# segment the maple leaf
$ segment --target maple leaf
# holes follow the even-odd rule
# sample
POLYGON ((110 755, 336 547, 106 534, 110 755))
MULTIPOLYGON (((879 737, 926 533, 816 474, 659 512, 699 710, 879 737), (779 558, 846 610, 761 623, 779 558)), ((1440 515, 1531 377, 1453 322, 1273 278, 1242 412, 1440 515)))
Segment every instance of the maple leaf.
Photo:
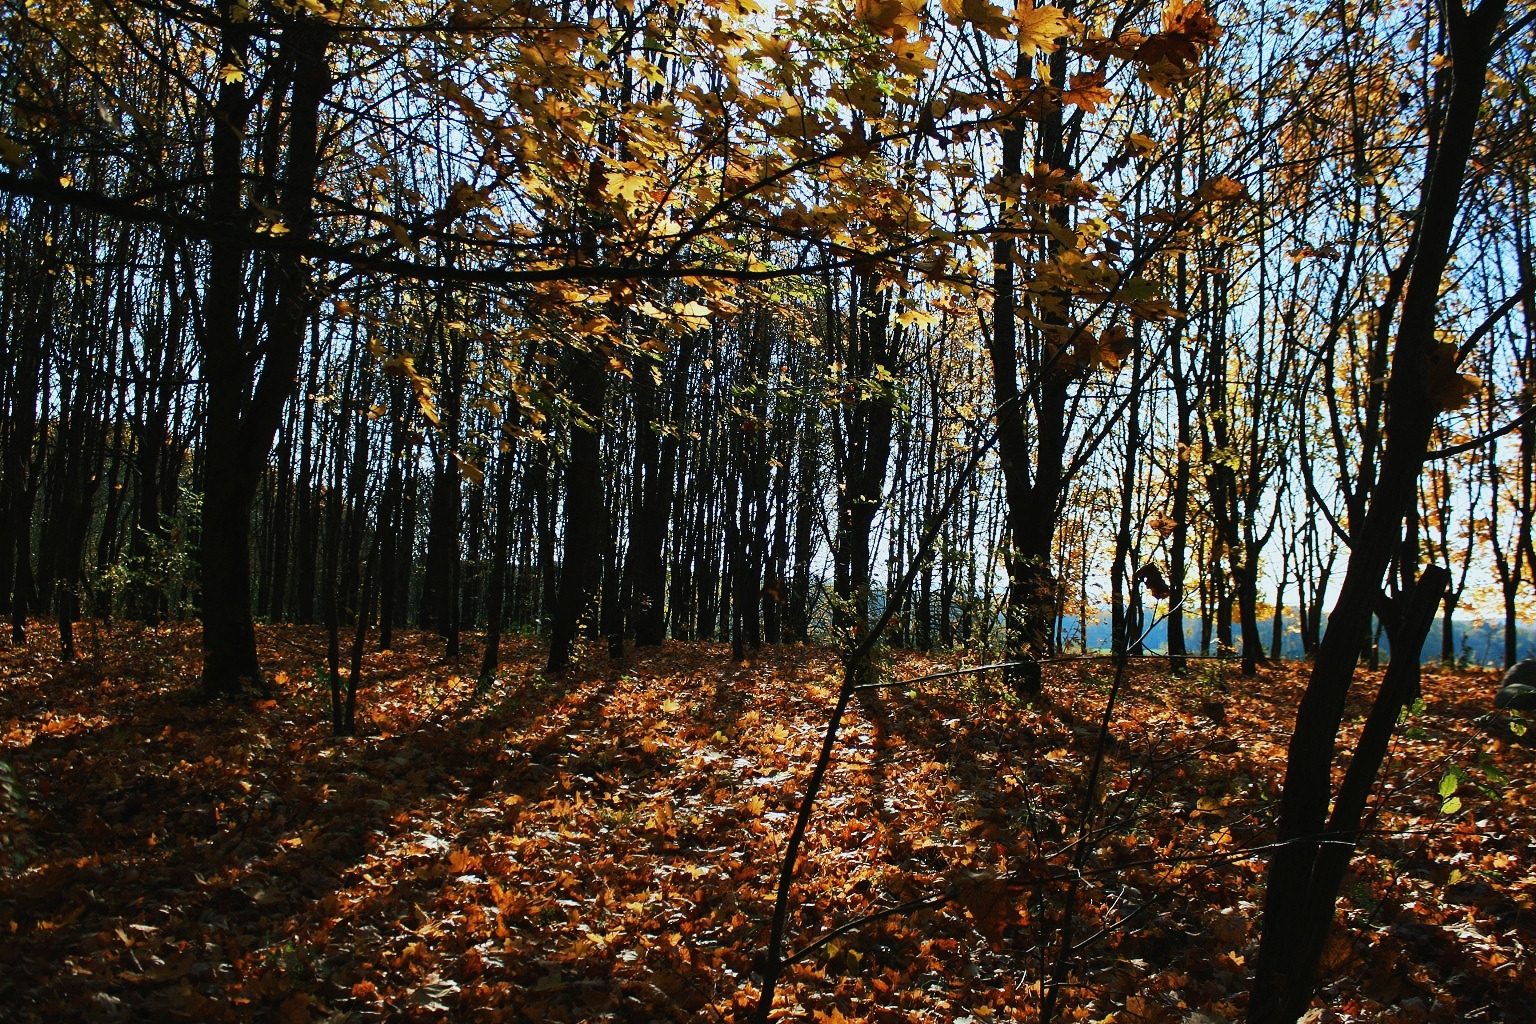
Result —
POLYGON ((1051 52, 1055 50, 1059 39, 1070 31, 1070 23, 1061 8, 1053 6, 1035 6, 1031 0, 1026 0, 1017 5, 1012 16, 1017 32, 1018 47, 1022 55, 1031 56, 1040 51, 1051 52))
POLYGON ((1200 198, 1208 202, 1227 202, 1244 200, 1250 197, 1244 185, 1225 175, 1220 175, 1208 180, 1201 185, 1198 192, 1200 198))
POLYGON ((632 211, 649 197, 652 190, 652 182, 646 176, 621 170, 608 172, 605 176, 604 192, 611 198, 622 199, 632 211))
POLYGON ((1123 325, 1115 325, 1106 330, 1098 337, 1094 352, 1094 365, 1104 366, 1117 371, 1133 350, 1134 344, 1123 325))
POLYGON ((855 0, 855 15, 858 20, 879 34, 898 39, 918 32, 924 7, 924 0, 855 0))
POLYGON ((450 456, 459 474, 477 486, 483 485, 485 476, 483 469, 474 463, 464 458, 457 452, 453 452, 450 456))
POLYGON ((1459 349, 1453 342, 1441 342, 1436 344, 1427 357, 1426 386, 1431 404, 1437 412, 1446 412, 1465 407, 1481 391, 1482 383, 1479 378, 1458 372, 1459 358, 1459 349))
POLYGON ((1070 87, 1063 92, 1063 100, 1067 103, 1077 106, 1089 113, 1096 111, 1101 104, 1109 101, 1113 96, 1105 86, 1105 75, 1103 71, 1070 75, 1070 87))
POLYGON ((1163 12, 1164 33, 1182 35, 1201 47, 1208 46, 1219 40, 1223 31, 1208 11, 1203 0, 1170 0, 1163 12))
POLYGON ((897 323, 903 326, 931 326, 937 323, 937 318, 928 312, 916 309, 908 309, 899 314, 896 318, 897 323))
POLYGON ((1010 886, 1005 878, 992 871, 960 870, 951 875, 948 895, 970 914, 977 930, 995 944, 1003 938, 1004 931, 1015 917, 1015 908, 1010 897, 1010 886))
POLYGON ((986 0, 942 0, 942 8, 952 23, 958 24, 971 23, 987 34, 1000 39, 1005 39, 1011 37, 1013 27, 1011 18, 999 7, 986 0))
POLYGON ((694 329, 701 329, 708 326, 711 311, 709 307, 695 301, 688 301, 687 303, 677 302, 673 304, 673 313, 676 319, 687 328, 694 329))
POLYGON ((1142 66, 1138 76, 1159 96, 1171 99, 1173 86, 1191 77, 1201 53, 1220 38, 1222 31, 1199 0, 1186 4, 1179 0, 1172 0, 1163 13, 1164 31, 1149 37, 1128 34, 1120 39, 1123 44, 1133 47, 1133 59, 1142 66))

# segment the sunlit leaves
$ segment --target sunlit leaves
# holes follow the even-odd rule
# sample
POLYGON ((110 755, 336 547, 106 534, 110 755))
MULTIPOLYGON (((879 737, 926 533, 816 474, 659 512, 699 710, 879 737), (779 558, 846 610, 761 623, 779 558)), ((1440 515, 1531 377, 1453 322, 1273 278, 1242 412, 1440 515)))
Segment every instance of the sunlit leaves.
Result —
POLYGON ((675 301, 669 309, 660 308, 648 300, 643 300, 635 306, 636 311, 647 317, 661 322, 681 331, 697 330, 708 326, 712 311, 708 306, 696 301, 675 301))
POLYGON ((896 322, 903 326, 915 326, 920 327, 937 325, 938 319, 934 315, 923 310, 913 308, 906 310, 897 315, 896 322))
POLYGON ((414 356, 408 353, 399 353, 382 358, 381 369, 386 376, 403 377, 408 380, 416 398, 417 404, 422 414, 433 426, 440 427, 441 421, 433 397, 433 391, 431 379, 417 370, 414 356))
POLYGON ((641 175, 633 174, 621 170, 610 172, 606 175, 605 191, 611 197, 619 198, 633 206, 650 193, 651 184, 649 179, 641 175))
POLYGON ((1139 73, 1142 80, 1159 96, 1171 99, 1173 86, 1190 78, 1202 53, 1220 39, 1222 30, 1206 9, 1202 0, 1170 0, 1163 10, 1162 31, 1150 37, 1126 37, 1125 42, 1135 43, 1134 55, 1141 67, 1139 73))
POLYGON ((995 38, 1004 39, 1012 36, 1012 22, 1004 10, 987 0, 943 0, 942 6, 945 13, 951 21, 957 24, 970 23, 995 38))
MULTIPOLYGON (((728 1014, 751 985, 776 860, 830 694, 836 659, 811 646, 768 651, 750 666, 728 666, 717 646, 673 644, 612 676, 601 665, 553 684, 535 671, 536 644, 506 641, 510 671, 480 692, 429 636, 397 632, 394 650, 365 656, 367 734, 340 744, 329 736, 315 692, 314 633, 258 626, 277 696, 218 717, 175 698, 170 682, 196 662, 196 638, 188 629, 103 626, 90 699, 59 699, 72 670, 33 648, 3 648, 9 703, 0 727, 0 850, 25 862, 0 876, 18 988, 41 1013, 105 1000, 216 1020, 238 1005, 245 1016, 293 1020, 322 1001, 332 1014, 590 1018, 728 1014), (187 907, 187 884, 195 874, 219 900, 214 916, 187 907)), ((917 899, 929 907, 877 919, 839 936, 792 977, 778 1011, 857 1021, 953 1018, 957 990, 973 1018, 1006 1020, 1039 999, 1013 983, 1016 956, 1055 935, 1063 886, 1076 877, 1086 944, 1077 1003, 1084 1019, 1181 1020, 1192 996, 1210 1011, 1238 1017, 1261 883, 1256 853, 1266 843, 1299 674, 1290 666, 1265 670, 1261 698, 1231 694, 1222 726, 1198 714, 1209 688, 1139 666, 1114 721, 1090 870, 1074 870, 1072 834, 1093 743, 1071 726, 1103 711, 1100 673, 1064 668, 1053 714, 1001 702, 989 679, 923 684, 900 696, 901 730, 855 715, 810 834, 791 941, 799 949, 855 917, 917 899)), ((1524 897, 1531 851, 1530 803, 1512 782, 1524 754, 1469 751, 1463 701, 1492 675, 1427 676, 1423 732, 1401 749, 1402 783, 1381 789, 1377 823, 1340 899, 1353 912, 1393 914, 1393 926, 1346 934, 1331 992, 1346 1021, 1404 1015, 1389 983, 1398 975, 1490 1005, 1523 1005, 1521 932, 1496 927, 1524 897)), ((903 654, 890 666, 899 679, 954 666, 903 654)))
POLYGON ((1077 364, 1085 369, 1104 368, 1110 370, 1118 370, 1123 362, 1132 352, 1133 342, 1123 325, 1115 325, 1097 335, 1086 329, 1080 330, 1074 349, 1074 357, 1077 364))
POLYGON ((1048 52, 1056 49, 1057 41, 1070 30, 1070 23, 1062 10, 1054 6, 1037 6, 1030 0, 1024 0, 1015 7, 1012 18, 1016 27, 1018 45, 1021 53, 1028 57, 1042 51, 1048 52))
POLYGON ((877 33, 895 38, 904 38, 919 31, 924 5, 923 0, 854 0, 855 15, 859 21, 877 33))
POLYGON ((1452 766, 1443 775, 1438 787, 1438 794, 1442 801, 1440 808, 1440 813, 1446 815, 1454 814, 1462 808, 1462 800, 1455 794, 1464 778, 1464 770, 1457 766, 1452 766))
POLYGON ((1062 93, 1064 101, 1089 113, 1096 111, 1100 105, 1110 100, 1112 95, 1105 85, 1105 74, 1101 71, 1072 75, 1069 88, 1062 93))

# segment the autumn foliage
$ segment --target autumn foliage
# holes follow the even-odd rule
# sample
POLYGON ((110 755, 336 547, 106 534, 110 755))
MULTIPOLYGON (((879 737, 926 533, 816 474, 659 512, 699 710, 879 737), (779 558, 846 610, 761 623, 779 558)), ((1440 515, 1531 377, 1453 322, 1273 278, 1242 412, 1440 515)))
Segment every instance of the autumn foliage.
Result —
MULTIPOLYGON (((751 1007, 777 860, 841 673, 835 657, 817 648, 766 648, 753 663, 731 664, 716 646, 675 644, 619 662, 591 655, 563 678, 540 674, 542 649, 514 643, 494 684, 476 691, 473 650, 458 665, 417 635, 366 659, 359 738, 330 737, 321 630, 264 629, 260 641, 278 693, 249 705, 193 701, 196 636, 185 627, 83 626, 81 662, 65 665, 37 648, 0 649, 0 934, 0 1017, 19 1020, 266 1020, 667 1021, 740 1019, 751 1007)), ((1090 759, 1114 667, 1101 660, 1051 665, 1049 703, 1017 705, 986 674, 866 691, 846 727, 801 863, 778 1014, 787 1020, 1037 1020, 1041 981, 1052 969, 1090 759), (822 942, 841 924, 902 906, 822 942)), ((1113 723, 1076 894, 1076 936, 1058 1019, 1129 1022, 1238 1020, 1243 1014, 1262 867, 1301 672, 1274 666, 1234 693, 1222 662, 1170 679, 1162 662, 1135 662, 1113 723)), ((1322 1021, 1528 1021, 1536 984, 1529 952, 1536 924, 1529 748, 1475 720, 1492 709, 1492 674, 1427 676, 1423 703, 1394 746, 1324 963, 1322 1021)), ((897 681, 964 663, 891 653, 883 677, 897 681)))

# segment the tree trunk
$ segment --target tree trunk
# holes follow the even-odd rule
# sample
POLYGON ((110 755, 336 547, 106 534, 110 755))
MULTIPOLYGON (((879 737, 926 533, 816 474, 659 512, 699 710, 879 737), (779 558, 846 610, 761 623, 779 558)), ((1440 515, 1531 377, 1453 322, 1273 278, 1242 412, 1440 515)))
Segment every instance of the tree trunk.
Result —
MULTIPOLYGON (((309 264, 294 254, 277 254, 270 261, 266 287, 275 295, 259 373, 252 388, 251 369, 256 344, 241 331, 239 298, 243 284, 245 255, 236 238, 245 225, 243 139, 256 96, 245 96, 243 82, 226 80, 221 84, 214 117, 209 219, 227 226, 211 240, 204 298, 203 371, 207 392, 203 526, 203 688, 210 697, 236 693, 245 682, 261 686, 250 595, 250 508, 287 398, 292 393, 305 327, 314 305, 309 264)), ((312 202, 319 166, 319 108, 332 83, 325 53, 332 31, 323 19, 305 16, 292 23, 283 34, 279 59, 291 61, 294 71, 281 208, 284 223, 295 237, 308 237, 313 219, 312 202)), ((225 24, 220 60, 243 68, 250 35, 232 1, 219 5, 225 24)))
POLYGON ((606 389, 606 366, 598 350, 584 351, 568 347, 562 359, 567 380, 580 420, 572 423, 566 472, 565 512, 562 537, 563 556, 547 668, 549 672, 561 672, 570 666, 579 623, 599 582, 600 560, 605 524, 600 440, 601 420, 606 389))
MULTIPOLYGON (((1504 0, 1484 0, 1469 16, 1455 0, 1445 9, 1456 78, 1427 175, 1417 249, 1398 324, 1388 384, 1386 444, 1381 470, 1360 528, 1352 531, 1352 548, 1344 579, 1300 707, 1289 750, 1280 806, 1277 843, 1267 871, 1261 937, 1249 1014, 1250 1024, 1291 1024, 1308 1008, 1314 984, 1318 921, 1331 919, 1339 879, 1327 867, 1331 774, 1338 734, 1360 646, 1367 632, 1388 564, 1399 549, 1402 524, 1413 507, 1437 409, 1428 389, 1428 358, 1436 343, 1436 309, 1442 278, 1450 256, 1461 186, 1472 148, 1490 57, 1490 44, 1504 11, 1504 0)), ((1396 628, 1394 662, 1408 672, 1417 668, 1416 655, 1445 582, 1421 579, 1396 628), (1422 625, 1409 617, 1427 609, 1422 625)), ((1364 762, 1354 788, 1368 791, 1380 762, 1364 762)), ((1346 826, 1348 817, 1341 792, 1335 812, 1346 826)))
POLYGON ((488 686, 494 679, 498 668, 504 604, 505 581, 513 510, 511 506, 511 486, 514 470, 512 438, 504 434, 497 457, 495 493, 495 527, 491 553, 491 570, 487 599, 488 603, 485 639, 479 678, 480 687, 488 686))

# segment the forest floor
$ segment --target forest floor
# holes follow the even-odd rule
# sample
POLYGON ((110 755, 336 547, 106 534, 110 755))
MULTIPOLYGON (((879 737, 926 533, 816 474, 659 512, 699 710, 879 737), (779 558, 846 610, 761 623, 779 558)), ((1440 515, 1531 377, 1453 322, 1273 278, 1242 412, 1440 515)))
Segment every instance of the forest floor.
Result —
MULTIPOLYGON (((443 660, 439 639, 413 634, 365 661, 358 738, 330 736, 322 630, 264 627, 260 641, 276 689, 271 699, 208 705, 197 700, 194 629, 81 624, 82 661, 60 664, 40 623, 31 648, 0 648, 0 1019, 23 1021, 218 1020, 741 1021, 756 994, 778 862, 838 684, 837 660, 824 649, 771 648, 735 665, 721 646, 672 644, 613 662, 595 652, 563 677, 543 676, 536 645, 515 642, 495 685, 476 693, 472 642, 462 663, 443 660)), ((985 675, 894 687, 855 704, 810 830, 792 905, 789 951, 804 949, 842 923, 905 903, 805 953, 781 983, 776 1013, 785 1020, 985 1022, 1038 1020, 1042 983, 1060 959, 1062 906, 1076 877, 1070 960, 1056 1020, 1141 1023, 1239 1020, 1256 945, 1263 858, 1303 669, 1277 665, 1252 681, 1213 661, 1173 679, 1162 662, 1135 662, 1116 711, 1086 839, 1080 839, 1084 789, 1114 668, 1090 660, 1050 667, 1047 703, 1020 706, 985 675)), ((1533 746, 1512 745, 1473 721, 1491 709, 1494 673, 1426 675, 1424 708, 1405 722, 1377 791, 1373 829, 1346 881, 1313 1021, 1530 1021, 1536 1018, 1536 849, 1532 805, 1533 746)), ((886 678, 904 679, 968 663, 957 654, 885 656, 886 678)))

